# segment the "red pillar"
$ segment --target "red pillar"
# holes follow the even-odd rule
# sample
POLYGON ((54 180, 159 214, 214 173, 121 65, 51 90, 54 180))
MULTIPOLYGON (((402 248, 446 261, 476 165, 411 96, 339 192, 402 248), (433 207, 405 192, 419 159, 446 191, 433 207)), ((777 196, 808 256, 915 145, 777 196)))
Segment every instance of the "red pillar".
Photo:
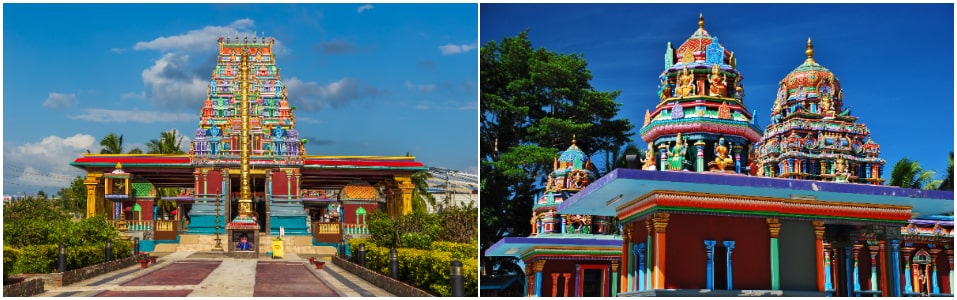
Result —
POLYGON ((823 236, 825 231, 824 222, 822 221, 813 221, 812 223, 814 227, 815 237, 815 243, 817 282, 818 291, 824 292, 825 288, 825 277, 824 256, 823 236))
POLYGON ((666 231, 670 214, 668 213, 654 213, 653 220, 655 229, 654 242, 654 276, 655 280, 654 285, 655 289, 665 289, 665 282, 666 240, 666 231))

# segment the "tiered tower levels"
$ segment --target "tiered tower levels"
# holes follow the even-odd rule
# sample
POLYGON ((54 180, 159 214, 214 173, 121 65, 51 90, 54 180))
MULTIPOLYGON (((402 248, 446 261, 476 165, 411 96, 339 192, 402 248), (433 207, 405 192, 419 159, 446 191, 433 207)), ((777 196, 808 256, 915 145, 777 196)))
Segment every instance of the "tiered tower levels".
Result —
MULTIPOLYGON (((704 28, 704 16, 699 16, 698 29, 682 44, 676 50, 669 41, 665 55, 665 69, 659 77, 660 82, 658 94, 660 100, 653 111, 646 111, 644 124, 640 131, 641 138, 655 149, 665 151, 673 146, 680 133, 684 143, 688 146, 697 143, 703 146, 701 150, 704 161, 712 161, 716 156, 716 143, 724 138, 726 148, 735 150, 737 154, 759 140, 761 135, 743 101, 744 94, 742 82, 743 77, 736 69, 736 60, 734 53, 720 44, 717 37, 712 36, 704 28)), ((688 151, 684 158, 691 162, 698 151, 688 151)), ((745 157, 736 159, 739 165, 743 165, 745 157)), ((657 170, 669 169, 659 164, 657 170)), ((680 169, 690 168, 685 166, 680 169)))
POLYGON ((590 160, 586 154, 576 145, 574 138, 572 144, 568 149, 562 152, 554 159, 553 170, 548 177, 544 193, 536 201, 533 206, 532 224, 533 228, 533 236, 547 236, 551 234, 611 234, 610 218, 601 216, 571 215, 562 215, 557 213, 557 208, 561 203, 586 187, 595 177, 590 160))
POLYGON ((303 164, 301 158, 304 153, 303 142, 299 138, 292 109, 289 105, 285 88, 282 82, 273 51, 274 39, 258 39, 254 37, 251 43, 247 37, 242 40, 221 37, 218 41, 219 49, 217 64, 212 73, 208 91, 208 96, 204 103, 199 124, 191 148, 194 165, 201 166, 235 164, 239 155, 241 123, 241 104, 240 69, 242 53, 247 53, 250 78, 249 95, 249 122, 251 145, 252 165, 258 165, 279 163, 286 166, 303 164))
POLYGON ((883 181, 880 177, 885 161, 878 157, 881 148, 869 137, 870 131, 865 124, 856 122, 858 118, 850 115, 850 108, 843 108, 844 98, 839 79, 830 71, 813 60, 813 43, 808 39, 805 62, 787 75, 781 82, 771 113, 771 124, 767 126, 764 136, 756 146, 756 173, 763 176, 860 183, 879 184, 883 181))

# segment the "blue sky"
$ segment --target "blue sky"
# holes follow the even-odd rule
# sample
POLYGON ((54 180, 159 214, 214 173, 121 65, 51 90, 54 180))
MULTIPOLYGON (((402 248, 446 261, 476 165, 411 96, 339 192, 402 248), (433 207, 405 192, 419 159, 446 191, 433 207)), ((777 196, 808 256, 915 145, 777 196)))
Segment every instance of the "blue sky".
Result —
POLYGON ((805 49, 808 36, 813 40, 815 60, 835 73, 845 93, 844 106, 852 106, 851 113, 870 128, 873 140, 881 145, 881 157, 887 161, 882 177, 889 178, 893 165, 904 156, 918 160, 922 167, 938 171, 938 177, 943 176, 948 164, 947 156, 954 148, 954 4, 552 4, 481 4, 481 44, 517 34, 528 28, 532 46, 562 53, 582 53, 593 75, 592 85, 602 91, 622 90, 617 100, 622 104, 619 116, 630 120, 635 126, 633 139, 644 149, 646 145, 637 134, 647 109, 652 109, 659 101, 656 95, 659 74, 664 70, 664 52, 669 41, 677 48, 696 31, 699 13, 704 14, 706 30, 728 49, 735 52, 738 68, 744 79, 745 105, 753 112, 761 129, 769 124, 770 112, 779 82, 806 59, 805 49))
POLYGON ((163 131, 175 128, 186 137, 184 146, 192 139, 215 60, 217 36, 275 36, 277 60, 292 105, 297 107, 297 127, 302 137, 310 139, 306 149, 310 155, 412 155, 427 165, 477 173, 477 58, 477 4, 354 4, 3 4, 3 194, 54 192, 83 172, 67 164, 87 150, 99 153, 99 140, 108 133, 124 134, 124 149, 142 148, 163 131))

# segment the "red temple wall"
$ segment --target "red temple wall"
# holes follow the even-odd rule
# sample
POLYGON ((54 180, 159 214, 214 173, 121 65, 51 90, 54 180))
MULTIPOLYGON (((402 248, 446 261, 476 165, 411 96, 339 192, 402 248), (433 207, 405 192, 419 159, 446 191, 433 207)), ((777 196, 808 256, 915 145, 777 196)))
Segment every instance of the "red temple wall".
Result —
POLYGON ((285 172, 279 171, 271 171, 270 174, 272 190, 271 193, 274 197, 284 197, 288 195, 289 188, 287 187, 288 183, 287 176, 285 172))
POLYGON ((375 212, 379 209, 377 203, 349 203, 347 202, 342 204, 343 210, 343 223, 348 224, 357 224, 358 218, 356 214, 356 210, 360 207, 363 207, 366 211, 365 222, 368 222, 370 215, 375 212))
MULTIPOLYGON (((565 280, 563 276, 559 274, 556 290, 557 296, 552 294, 552 287, 554 283, 552 279, 551 274, 559 273, 557 274, 567 273, 571 274, 568 285, 568 295, 574 295, 576 289, 575 284, 577 280, 577 276, 575 273, 575 264, 603 265, 606 266, 611 264, 605 261, 581 260, 548 260, 543 268, 542 275, 541 297, 565 297, 564 292, 565 280)), ((606 288, 610 285, 611 278, 609 278, 603 283, 606 288)), ((533 281, 535 273, 531 274, 533 281)))
POLYGON ((210 195, 222 194, 222 183, 223 177, 221 171, 217 170, 210 170, 206 173, 205 178, 201 173, 198 177, 197 184, 194 191, 198 191, 197 194, 212 194, 210 195))
MULTIPOLYGON (((665 288, 702 289, 706 288, 706 256, 704 240, 716 240, 719 247, 723 247, 721 242, 729 240, 735 241, 732 257, 733 286, 734 290, 749 289, 770 289, 770 235, 765 218, 752 218, 680 214, 672 213, 668 222, 666 244, 666 267, 665 288)), ((720 263, 725 260, 716 258, 720 263)))

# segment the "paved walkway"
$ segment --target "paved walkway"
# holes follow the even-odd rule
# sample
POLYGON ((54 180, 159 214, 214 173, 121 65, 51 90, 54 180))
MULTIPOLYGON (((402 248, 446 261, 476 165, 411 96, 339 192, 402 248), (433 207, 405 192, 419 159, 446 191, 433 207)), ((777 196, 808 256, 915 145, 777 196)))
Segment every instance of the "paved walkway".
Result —
POLYGON ((189 252, 166 253, 157 253, 159 257, 156 264, 144 269, 136 265, 64 287, 47 288, 46 292, 36 296, 45 297, 107 297, 111 296, 130 297, 259 297, 294 296, 298 297, 319 296, 366 297, 395 297, 394 295, 363 280, 329 262, 325 263, 322 269, 318 270, 305 259, 292 253, 281 259, 246 259, 224 258, 218 255, 189 252))

